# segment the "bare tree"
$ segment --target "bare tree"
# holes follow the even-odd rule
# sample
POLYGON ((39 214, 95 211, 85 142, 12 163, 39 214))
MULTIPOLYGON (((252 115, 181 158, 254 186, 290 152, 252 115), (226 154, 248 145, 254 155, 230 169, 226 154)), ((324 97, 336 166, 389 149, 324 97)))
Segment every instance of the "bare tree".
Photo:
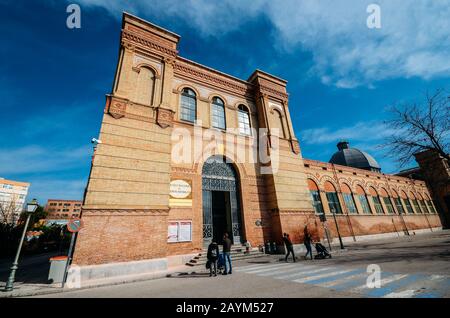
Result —
POLYGON ((0 223, 15 225, 18 220, 19 220, 20 214, 22 211, 22 207, 19 203, 19 201, 17 195, 12 195, 9 200, 0 201, 0 223))
POLYGON ((392 118, 384 123, 390 128, 398 132, 388 137, 385 146, 389 149, 389 153, 403 166, 409 163, 415 153, 428 150, 433 150, 437 152, 444 158, 450 161, 449 151, 450 141, 450 98, 444 89, 438 89, 432 94, 427 93, 423 102, 419 104, 416 103, 393 106, 390 110, 392 114, 392 118))

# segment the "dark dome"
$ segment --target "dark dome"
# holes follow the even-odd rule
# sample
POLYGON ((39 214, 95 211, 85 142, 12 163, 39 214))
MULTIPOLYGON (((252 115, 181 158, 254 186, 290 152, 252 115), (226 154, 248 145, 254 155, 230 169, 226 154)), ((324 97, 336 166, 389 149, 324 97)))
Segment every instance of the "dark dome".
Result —
POLYGON ((348 142, 343 141, 336 144, 339 150, 335 153, 333 155, 329 161, 330 163, 352 167, 367 170, 375 171, 380 172, 381 168, 375 159, 370 155, 365 152, 355 148, 348 148, 348 142))

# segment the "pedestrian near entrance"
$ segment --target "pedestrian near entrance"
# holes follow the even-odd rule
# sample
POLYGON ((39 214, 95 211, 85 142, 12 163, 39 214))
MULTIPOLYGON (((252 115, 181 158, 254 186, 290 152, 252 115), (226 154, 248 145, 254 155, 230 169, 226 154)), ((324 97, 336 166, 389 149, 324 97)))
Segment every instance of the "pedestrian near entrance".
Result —
POLYGON ((292 252, 293 262, 296 262, 293 246, 293 245, 290 239, 289 234, 285 233, 283 235, 283 240, 286 247, 287 253, 285 259, 286 263, 288 261, 288 257, 292 252))
POLYGON ((313 259, 313 258, 311 242, 312 239, 307 228, 307 226, 305 226, 304 231, 304 244, 307 250, 306 255, 305 253, 305 258, 306 260, 309 253, 311 260, 313 259))
POLYGON ((231 252, 231 247, 232 243, 228 236, 228 233, 225 233, 223 237, 223 249, 224 261, 224 265, 225 269, 223 275, 232 274, 232 268, 230 252, 231 252), (229 271, 227 271, 227 261, 229 264, 229 271))
POLYGON ((219 254, 219 248, 217 243, 213 241, 209 244, 207 254, 207 259, 209 263, 210 277, 213 276, 211 275, 217 276, 217 262, 219 254))

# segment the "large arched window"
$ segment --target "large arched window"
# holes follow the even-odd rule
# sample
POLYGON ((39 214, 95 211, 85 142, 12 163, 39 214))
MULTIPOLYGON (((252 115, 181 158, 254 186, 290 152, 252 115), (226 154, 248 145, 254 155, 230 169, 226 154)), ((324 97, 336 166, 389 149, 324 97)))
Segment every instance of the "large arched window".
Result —
POLYGON ((416 213, 423 213, 416 197, 412 192, 409 193, 411 201, 413 205, 414 209, 416 213))
POLYGON ((357 213, 357 209, 355 204, 352 192, 350 188, 347 184, 342 184, 341 187, 341 191, 343 196, 344 202, 347 208, 349 213, 357 213))
POLYGON ((437 213, 437 212, 434 206, 432 201, 428 195, 426 194, 424 194, 425 200, 426 200, 426 204, 428 208, 429 213, 437 213))
POLYGON ((342 210, 339 201, 337 194, 336 189, 332 183, 328 181, 327 181, 324 186, 326 192, 326 196, 328 201, 329 208, 331 213, 342 214, 342 210))
POLYGON ((396 206, 398 214, 404 214, 405 212, 403 206, 399 197, 395 190, 392 190, 392 196, 396 206))
POLYGON ((369 189, 369 193, 371 194, 374 206, 377 214, 384 214, 384 210, 379 196, 375 188, 371 187, 369 189))
POLYGON ((408 213, 413 214, 414 212, 413 208, 412 207, 411 203, 407 195, 404 191, 401 191, 400 194, 400 196, 402 199, 408 213))
POLYGON ((195 122, 196 116, 196 96, 195 92, 191 89, 187 88, 182 89, 180 104, 181 105, 180 112, 180 119, 183 120, 191 122, 195 122))
POLYGON ((366 194, 363 188, 359 185, 357 185, 356 190, 357 195, 363 211, 363 213, 367 214, 371 214, 372 213, 371 210, 366 194))
POLYGON ((429 212, 426 205, 424 200, 422 196, 418 193, 417 196, 417 198, 419 202, 421 209, 422 212, 425 213, 429 213, 429 212))
POLYGON ((316 214, 321 215, 324 213, 323 207, 318 186, 317 185, 313 180, 309 179, 307 181, 311 196, 313 202, 313 206, 316 214))
POLYGON ((250 136, 251 134, 250 117, 248 109, 243 105, 239 105, 238 110, 238 115, 239 133, 245 135, 250 136))
POLYGON ((221 129, 225 129, 226 127, 225 114, 225 110, 224 103, 221 98, 215 97, 212 99, 211 114, 212 127, 221 129))
POLYGON ((385 188, 380 188, 380 189, 379 193, 382 198, 387 210, 387 213, 390 214, 394 214, 395 212, 395 211, 392 204, 391 200, 389 197, 388 193, 385 188))

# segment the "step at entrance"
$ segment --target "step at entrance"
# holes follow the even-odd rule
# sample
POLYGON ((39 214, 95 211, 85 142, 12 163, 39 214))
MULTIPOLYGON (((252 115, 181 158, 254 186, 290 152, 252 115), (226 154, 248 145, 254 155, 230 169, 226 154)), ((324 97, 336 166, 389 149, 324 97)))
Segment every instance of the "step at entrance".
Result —
MULTIPOLYGON (((267 255, 260 251, 256 248, 251 249, 247 254, 246 251, 246 247, 238 245, 232 245, 230 253, 232 260, 238 260, 255 258, 267 255)), ((204 248, 201 253, 192 258, 186 265, 191 266, 205 265, 207 261, 207 248, 204 248)), ((219 245, 219 250, 221 254, 222 248, 223 246, 219 245)))

